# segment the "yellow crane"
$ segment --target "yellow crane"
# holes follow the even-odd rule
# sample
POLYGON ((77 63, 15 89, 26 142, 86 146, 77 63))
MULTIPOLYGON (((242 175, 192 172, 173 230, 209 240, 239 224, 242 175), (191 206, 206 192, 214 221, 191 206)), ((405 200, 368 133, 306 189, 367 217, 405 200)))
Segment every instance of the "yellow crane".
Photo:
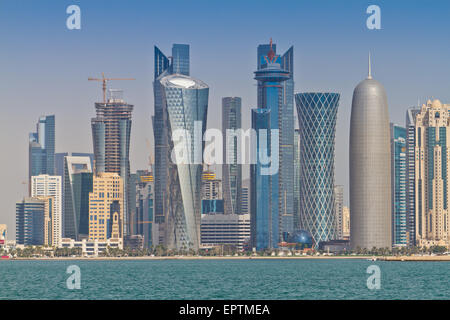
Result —
POLYGON ((100 81, 102 82, 103 96, 103 103, 107 104, 106 103, 106 86, 108 81, 115 80, 137 80, 133 78, 105 78, 105 76, 103 72, 102 73, 102 78, 95 78, 89 77, 88 80, 91 81, 100 81))

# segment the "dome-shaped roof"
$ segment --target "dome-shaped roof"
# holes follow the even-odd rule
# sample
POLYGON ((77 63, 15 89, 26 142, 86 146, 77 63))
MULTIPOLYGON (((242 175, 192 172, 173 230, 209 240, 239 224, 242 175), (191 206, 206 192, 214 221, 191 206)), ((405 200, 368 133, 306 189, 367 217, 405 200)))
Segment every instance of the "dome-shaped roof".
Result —
POLYGON ((313 239, 311 233, 305 230, 297 230, 293 232, 293 233, 289 235, 288 240, 289 243, 294 243, 303 244, 308 246, 312 246, 313 244, 313 239))

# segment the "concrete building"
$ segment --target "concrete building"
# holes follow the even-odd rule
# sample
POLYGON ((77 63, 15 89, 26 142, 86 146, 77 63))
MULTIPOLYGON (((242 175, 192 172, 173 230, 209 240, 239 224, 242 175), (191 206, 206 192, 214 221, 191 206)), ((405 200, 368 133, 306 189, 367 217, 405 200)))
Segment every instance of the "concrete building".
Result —
POLYGON ((93 240, 92 241, 85 239, 78 241, 71 239, 67 238, 63 238, 60 247, 63 248, 81 248, 83 256, 87 256, 96 257, 107 250, 107 248, 112 248, 123 249, 123 239, 109 239, 105 241, 93 240))
POLYGON ((439 100, 429 101, 423 105, 420 112, 416 116, 415 134, 416 138, 415 145, 415 189, 416 201, 415 205, 416 211, 416 245, 427 247, 435 245, 450 246, 450 242, 449 195, 450 187, 448 178, 450 170, 450 114, 449 116, 450 105, 446 104, 442 104, 439 100))
POLYGON ((33 176, 31 182, 32 180, 31 189, 31 194, 32 198, 41 197, 53 197, 54 201, 53 207, 53 211, 51 213, 51 234, 51 244, 55 246, 59 246, 62 236, 62 188, 61 190, 62 178, 59 176, 52 176, 45 174, 43 175, 33 176))
POLYGON ((123 233, 124 197, 124 186, 123 179, 116 173, 100 173, 93 177, 93 191, 89 193, 89 241, 95 241, 104 242, 110 239, 123 239, 123 233))
POLYGON ((357 85, 354 91, 352 105, 350 133, 349 168, 350 174, 351 248, 391 248, 392 242, 391 225, 392 221, 391 212, 391 183, 390 146, 389 117, 386 93, 383 86, 377 81, 372 78, 369 57, 369 70, 368 77, 357 85))
POLYGON ((237 250, 242 250, 245 242, 250 238, 250 214, 203 214, 201 221, 201 242, 202 246, 216 246, 227 245, 234 246, 237 250))
POLYGON ((345 240, 349 240, 350 238, 350 210, 348 207, 344 206, 343 209, 343 239, 345 240))
POLYGON ((335 201, 335 213, 336 235, 336 239, 332 239, 335 240, 342 240, 343 238, 343 231, 344 227, 343 223, 344 223, 343 219, 344 197, 344 187, 341 185, 337 185, 334 187, 335 201))
POLYGON ((222 181, 219 179, 217 179, 215 173, 209 170, 203 172, 202 177, 202 200, 212 200, 223 199, 222 188, 222 181))

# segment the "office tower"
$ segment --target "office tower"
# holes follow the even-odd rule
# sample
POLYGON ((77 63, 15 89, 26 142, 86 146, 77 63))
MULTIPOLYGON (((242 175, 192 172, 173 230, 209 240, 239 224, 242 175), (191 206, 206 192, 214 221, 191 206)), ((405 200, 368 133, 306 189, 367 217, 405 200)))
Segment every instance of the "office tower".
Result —
POLYGON ((383 86, 377 81, 372 78, 369 60, 369 73, 367 78, 358 84, 354 91, 353 96, 351 117, 349 163, 350 176, 351 248, 390 248, 392 244, 391 227, 391 184, 389 117, 386 93, 383 86))
POLYGON ((344 224, 343 217, 343 212, 344 204, 343 206, 344 196, 344 187, 341 185, 337 185, 334 187, 335 205, 335 228, 336 235, 334 240, 342 240, 343 238, 343 227, 344 229, 343 222, 344 224))
MULTIPOLYGON (((277 55, 271 40, 270 45, 260 45, 257 52, 258 62, 255 76, 258 86, 258 110, 252 110, 252 128, 257 131, 258 140, 261 134, 260 129, 268 134, 267 145, 259 145, 260 141, 258 141, 257 154, 262 150, 272 150, 274 145, 278 149, 272 156, 272 163, 277 165, 277 170, 266 177, 261 176, 263 164, 260 158, 254 166, 252 163, 252 191, 251 210, 255 217, 252 221, 257 224, 252 226, 258 234, 252 240, 253 245, 257 250, 269 248, 277 248, 279 242, 283 241, 283 235, 293 230, 293 144, 293 133, 289 133, 292 139, 287 139, 289 126, 285 126, 285 120, 287 109, 289 92, 283 82, 292 79, 292 75, 288 69, 283 58, 277 55), (267 207, 263 207, 262 203, 256 199, 265 195, 267 207), (290 178, 284 173, 289 172, 290 178), (265 188, 264 192, 259 187, 265 188), (279 133, 273 136, 274 132, 279 133)), ((292 109, 289 118, 293 121, 292 109)))
POLYGON ((343 239, 347 240, 350 239, 350 210, 348 207, 344 206, 343 209, 343 239))
POLYGON ((64 238, 70 238, 79 241, 88 237, 89 231, 89 193, 93 191, 93 174, 91 166, 91 161, 89 157, 73 156, 65 156, 65 167, 63 179, 64 190, 63 194, 64 204, 64 238))
MULTIPOLYGON (((237 135, 232 133, 242 129, 241 120, 241 98, 237 97, 226 97, 222 99, 222 120, 223 150, 224 162, 222 166, 223 196, 225 204, 225 214, 240 214, 241 205, 242 175, 242 166, 241 162, 238 158, 238 145, 241 141, 237 135)), ((245 152, 243 149, 241 152, 245 152)))
POLYGON ((55 175, 55 118, 54 114, 49 116, 41 116, 36 126, 36 132, 29 133, 29 191, 31 195, 31 177, 43 174, 55 175))
POLYGON ((295 128, 294 137, 294 207, 294 219, 293 226, 295 231, 301 229, 300 220, 300 184, 301 186, 300 177, 300 130, 295 128))
POLYGON ((202 194, 201 199, 204 200, 213 200, 222 199, 222 181, 219 179, 217 179, 215 173, 211 171, 208 169, 207 171, 203 171, 202 178, 202 194))
POLYGON ((172 54, 171 73, 174 74, 180 74, 188 76, 190 75, 190 68, 189 45, 183 44, 174 44, 172 48, 172 54))
POLYGON ((32 198, 25 198, 20 202, 16 202, 16 240, 17 244, 28 245, 46 245, 44 246, 52 245, 51 232, 51 216, 53 208, 53 197, 36 197, 32 198))
POLYGON ((250 214, 216 214, 212 213, 210 214, 203 214, 201 220, 201 242, 203 246, 231 246, 238 250, 242 250, 246 241, 250 236, 250 214))
POLYGON ((418 113, 420 113, 420 108, 416 107, 408 109, 406 113, 406 150, 407 156, 406 160, 407 168, 406 172, 407 176, 406 181, 406 197, 407 219, 407 226, 408 240, 409 246, 416 246, 416 238, 415 233, 416 227, 415 218, 416 214, 415 209, 415 135, 415 118, 418 113))
POLYGON ((390 130, 391 156, 391 194, 392 206, 391 210, 392 214, 392 245, 395 247, 407 246, 408 242, 407 225, 407 213, 406 202, 407 198, 406 191, 407 187, 406 182, 406 164, 407 160, 406 147, 406 129, 396 124, 390 123, 390 130))
POLYGON ((95 163, 94 168, 95 174, 104 172, 111 173, 117 173, 123 179, 124 189, 124 204, 121 208, 123 214, 124 234, 127 234, 129 226, 128 224, 129 212, 128 204, 130 200, 129 197, 129 190, 130 166, 129 155, 133 105, 128 104, 121 98, 121 91, 110 90, 110 96, 106 103, 95 103, 96 113, 96 118, 91 119, 93 137, 94 155, 94 159, 95 163))
POLYGON ((122 178, 116 173, 107 173, 101 172, 97 175, 94 175, 92 192, 89 193, 89 241, 105 241, 109 239, 123 239, 123 227, 124 223, 123 219, 124 213, 124 183, 122 178))
POLYGON ((62 208, 62 197, 61 180, 62 180, 60 176, 51 176, 46 174, 31 177, 31 197, 54 197, 54 206, 51 215, 52 228, 51 243, 54 246, 59 246, 61 242, 62 234, 62 218, 61 214, 62 208))
POLYGON ((250 212, 249 207, 250 209, 250 202, 249 187, 245 186, 243 186, 241 190, 241 199, 240 210, 240 214, 249 214, 250 212))
MULTIPOLYGON (((250 189, 251 195, 250 203, 251 213, 251 237, 250 241, 252 248, 256 248, 256 250, 261 250, 273 248, 277 248, 280 239, 279 232, 279 219, 278 210, 273 210, 278 208, 278 193, 271 193, 271 176, 267 174, 262 174, 267 165, 263 165, 259 160, 255 163, 250 165, 250 175, 251 185, 250 189)), ((270 139, 259 139, 263 132, 270 132, 270 115, 271 111, 268 109, 252 109, 252 127, 256 132, 256 146, 257 154, 269 155, 268 150, 270 150, 270 139)), ((274 187, 279 186, 276 183, 274 187)))
POLYGON ((280 230, 279 234, 280 240, 288 233, 293 231, 294 195, 294 80, 294 62, 293 47, 291 46, 282 56, 276 55, 276 44, 272 44, 272 39, 269 44, 263 44, 258 46, 257 53, 257 72, 255 72, 255 78, 257 81, 257 108, 266 108, 271 110, 271 129, 279 129, 279 174, 273 176, 271 184, 279 183, 277 187, 272 189, 272 193, 278 193, 278 213, 280 221, 279 224, 280 230))
POLYGON ((433 102, 429 101, 423 105, 420 112, 416 116, 416 121, 415 130, 416 134, 415 149, 416 155, 415 160, 416 230, 416 244, 421 247, 429 247, 435 245, 446 246, 450 246, 449 196, 448 166, 450 162, 450 149, 448 148, 450 139, 450 127, 449 104, 443 104, 438 100, 434 100, 433 102))
POLYGON ((300 93, 295 95, 300 129, 300 152, 301 156, 300 165, 300 224, 302 229, 311 233, 316 249, 320 242, 334 240, 336 236, 335 223, 334 168, 336 120, 340 97, 339 93, 300 93))
POLYGON ((154 243, 153 238, 156 236, 154 230, 154 180, 152 172, 140 170, 136 174, 137 178, 135 195, 136 199, 136 222, 135 235, 142 235, 144 239, 144 248, 151 248, 154 243))
MULTIPOLYGON (((202 158, 204 147, 204 142, 195 140, 204 135, 206 127, 209 87, 201 81, 188 76, 189 68, 176 67, 177 61, 173 58, 171 65, 159 49, 155 47, 155 77, 154 84, 155 106, 153 120, 155 143, 155 222, 159 225, 160 238, 163 244, 170 248, 191 248, 198 251, 200 240, 200 228, 202 173, 202 158), (186 159, 182 160, 176 149, 182 149, 186 159), (173 138, 182 140, 174 145, 173 138), (181 133, 182 137, 172 136, 181 133), (184 72, 172 74, 172 70, 179 72, 184 72)), ((179 57, 178 61, 184 61, 185 65, 189 65, 188 46, 183 50, 177 50, 184 57, 179 57)))

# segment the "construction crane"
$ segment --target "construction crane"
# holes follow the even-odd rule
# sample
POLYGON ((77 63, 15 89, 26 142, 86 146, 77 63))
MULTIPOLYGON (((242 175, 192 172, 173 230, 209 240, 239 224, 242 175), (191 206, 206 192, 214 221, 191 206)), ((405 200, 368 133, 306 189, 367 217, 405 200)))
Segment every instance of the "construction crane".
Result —
POLYGON ((91 81, 100 81, 104 84, 102 84, 103 94, 103 103, 107 104, 106 103, 106 85, 108 81, 115 80, 136 80, 133 78, 105 78, 105 76, 103 72, 102 73, 102 78, 95 78, 89 77, 88 80, 91 81))

